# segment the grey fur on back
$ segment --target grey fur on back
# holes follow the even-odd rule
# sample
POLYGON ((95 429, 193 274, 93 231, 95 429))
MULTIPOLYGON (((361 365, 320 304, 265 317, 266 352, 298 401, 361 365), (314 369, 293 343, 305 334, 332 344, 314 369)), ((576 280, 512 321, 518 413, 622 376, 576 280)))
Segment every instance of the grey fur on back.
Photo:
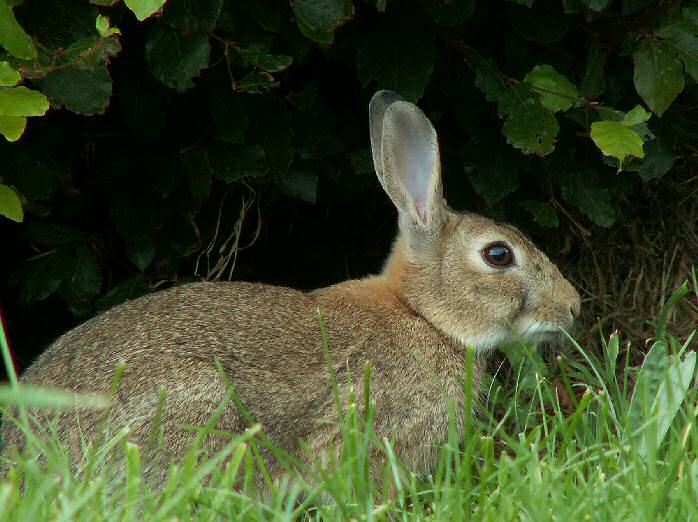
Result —
MULTIPOLYGON (((409 450, 427 440, 444 438, 447 428, 447 395, 457 399, 459 405, 464 360, 457 346, 404 307, 399 311, 356 301, 350 282, 309 294, 290 289, 255 284, 222 282, 189 284, 130 301, 100 315, 67 333, 45 351, 23 376, 23 380, 82 393, 93 392, 109 393, 111 378, 122 361, 126 368, 111 413, 111 429, 130 425, 129 439, 144 449, 152 432, 161 386, 168 391, 163 425, 165 436, 158 457, 164 462, 180 457, 195 439, 195 432, 177 429, 178 425, 204 425, 227 394, 227 385, 213 362, 217 357, 251 415, 277 445, 307 460, 307 455, 298 452, 298 439, 302 439, 319 452, 331 442, 341 445, 337 416, 317 311, 318 306, 328 327, 329 342, 343 399, 348 397, 347 374, 360 384, 366 361, 372 364, 374 386, 371 393, 380 413, 376 423, 377 434, 397 437, 397 451, 418 471, 427 472, 436 457, 437 448, 409 450), (425 346, 430 348, 429 360, 422 357, 425 346), (249 326, 254 324, 256 335, 249 335, 249 326), (409 392, 419 387, 420 395, 409 392), (177 320, 187 316, 186 324, 177 320), (340 332, 351 332, 350 338, 340 332)), ((77 459, 81 453, 80 436, 74 413, 62 413, 59 428, 77 459)), ((247 424, 231 402, 216 427, 234 433, 242 431, 247 424)), ((79 411, 80 429, 90 436, 99 425, 103 412, 79 411)), ((5 445, 22 447, 21 434, 10 422, 2 427, 5 445)), ((150 478, 156 486, 165 484, 167 466, 160 466, 150 478)), ((221 450, 228 439, 211 436, 208 442, 212 450, 221 450)), ((363 386, 356 385, 357 402, 363 404, 363 386)), ((277 462, 270 460, 272 471, 280 472, 277 462)))

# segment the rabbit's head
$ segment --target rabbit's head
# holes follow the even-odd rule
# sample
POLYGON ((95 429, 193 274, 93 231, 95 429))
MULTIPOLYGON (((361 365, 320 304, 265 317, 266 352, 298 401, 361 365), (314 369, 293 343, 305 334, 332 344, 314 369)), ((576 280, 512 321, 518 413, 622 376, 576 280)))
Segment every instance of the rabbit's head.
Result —
POLYGON ((453 212, 443 200, 437 135, 429 120, 419 108, 388 91, 378 91, 369 105, 370 131, 374 165, 380 183, 399 211, 399 234, 383 274, 404 303, 452 338, 482 350, 495 348, 503 343, 519 340, 537 341, 559 332, 560 328, 570 326, 580 307, 580 296, 551 261, 514 227, 474 214, 453 212))

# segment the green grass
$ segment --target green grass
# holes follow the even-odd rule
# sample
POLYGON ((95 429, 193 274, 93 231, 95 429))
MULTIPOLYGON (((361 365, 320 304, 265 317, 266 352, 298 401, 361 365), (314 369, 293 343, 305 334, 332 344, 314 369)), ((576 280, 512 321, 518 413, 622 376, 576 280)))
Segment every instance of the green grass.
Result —
MULTIPOLYGON (((260 450, 271 445, 257 426, 231 438, 224 452, 206 459, 195 445, 182 463, 172 466, 165 491, 153 492, 143 482, 140 448, 125 442, 126 432, 119 433, 98 448, 88 447, 76 473, 70 471, 65 450, 54 438, 45 443, 30 437, 28 453, 0 484, 0 520, 24 521, 49 520, 93 521, 146 520, 386 520, 615 520, 698 520, 698 449, 696 355, 690 349, 691 338, 681 343, 669 334, 664 313, 655 326, 657 334, 641 368, 628 367, 627 351, 616 334, 604 340, 603 356, 597 357, 570 338, 567 354, 559 356, 557 368, 547 367, 536 353, 524 347, 511 347, 506 354, 514 369, 513 383, 496 377, 488 387, 483 414, 467 422, 466 436, 459 440, 454 431, 441 450, 441 462, 431 477, 416 477, 400 465, 389 440, 378 440, 370 428, 377 412, 373 404, 339 404, 344 450, 340 459, 306 471, 307 482, 296 476, 272 484, 265 475, 260 450), (381 487, 369 477, 370 448, 379 448, 381 487), (116 469, 104 461, 110 447, 126 456, 126 469, 116 469), (42 466, 36 461, 39 452, 46 456, 42 466), (561 401, 561 385, 568 397, 561 401), (267 484, 261 489, 258 476, 267 484)), ((25 427, 33 422, 26 407, 47 406, 48 395, 40 389, 17 390, 14 382, 0 392, 0 400, 18 407, 16 422, 25 427)), ((369 367, 364 376, 355 376, 355 386, 370 386, 369 367)), ((668 308, 690 291, 686 284, 667 303, 668 308)), ((56 398, 64 408, 72 398, 61 396, 56 398)), ((9 363, 6 345, 2 352, 9 363)))

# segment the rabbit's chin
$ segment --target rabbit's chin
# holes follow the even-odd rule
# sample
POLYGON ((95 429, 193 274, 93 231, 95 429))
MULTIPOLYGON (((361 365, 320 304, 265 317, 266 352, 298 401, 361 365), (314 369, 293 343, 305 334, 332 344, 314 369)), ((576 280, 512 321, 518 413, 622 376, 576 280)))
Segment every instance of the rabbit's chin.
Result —
POLYGON ((562 329, 565 326, 539 321, 527 323, 524 328, 498 330, 475 337, 469 336, 460 338, 461 343, 467 346, 473 346, 478 352, 485 353, 493 351, 504 345, 514 345, 522 343, 527 343, 536 344, 560 339, 562 335, 562 329))
POLYGON ((563 325, 546 321, 532 319, 528 319, 522 324, 518 325, 512 335, 514 341, 530 343, 539 343, 554 340, 561 337, 564 328, 571 325, 563 325))

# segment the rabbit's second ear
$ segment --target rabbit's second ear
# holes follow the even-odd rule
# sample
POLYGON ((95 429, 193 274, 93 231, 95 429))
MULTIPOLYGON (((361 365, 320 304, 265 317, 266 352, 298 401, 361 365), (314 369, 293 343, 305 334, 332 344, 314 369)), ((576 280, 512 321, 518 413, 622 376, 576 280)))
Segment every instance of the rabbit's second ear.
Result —
POLYGON ((386 109, 393 103, 403 99, 394 92, 386 90, 380 90, 375 93, 372 98, 369 105, 369 123, 371 147, 374 166, 376 173, 381 184, 383 185, 382 144, 383 125, 386 109))
POLYGON ((402 215, 420 229, 431 229, 440 225, 443 209, 442 184, 441 180, 439 147, 436 132, 431 123, 421 110, 414 104, 402 100, 391 103, 386 109, 383 120, 381 143, 382 185, 402 215))

